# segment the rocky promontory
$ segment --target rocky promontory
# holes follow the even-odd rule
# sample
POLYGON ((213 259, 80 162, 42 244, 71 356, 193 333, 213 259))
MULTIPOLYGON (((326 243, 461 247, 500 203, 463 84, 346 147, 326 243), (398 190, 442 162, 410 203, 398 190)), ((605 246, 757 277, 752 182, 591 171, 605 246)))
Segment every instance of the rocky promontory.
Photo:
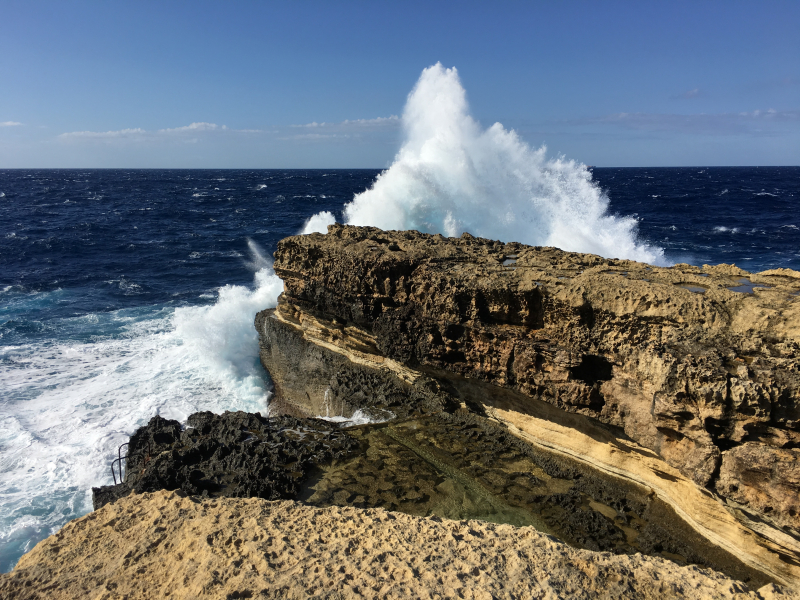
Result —
POLYGON ((279 242, 274 268, 286 286, 276 309, 260 313, 256 320, 262 344, 261 358, 276 387, 275 406, 288 415, 351 415, 358 410, 375 418, 403 417, 419 411, 473 414, 496 423, 534 447, 574 460, 658 497, 707 540, 780 582, 800 582, 800 273, 783 269, 751 274, 731 265, 658 267, 630 261, 463 236, 459 238, 335 225, 326 233, 291 237, 279 242))

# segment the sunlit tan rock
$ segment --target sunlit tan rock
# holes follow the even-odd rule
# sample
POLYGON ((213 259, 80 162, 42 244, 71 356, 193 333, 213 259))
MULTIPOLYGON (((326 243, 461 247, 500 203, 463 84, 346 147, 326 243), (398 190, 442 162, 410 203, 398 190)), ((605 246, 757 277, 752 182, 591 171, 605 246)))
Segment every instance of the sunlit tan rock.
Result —
POLYGON ((721 574, 640 555, 626 556, 572 549, 529 527, 414 517, 385 511, 335 507, 318 509, 287 501, 223 498, 202 500, 165 491, 125 497, 69 524, 24 555, 12 573, 0 575, 0 597, 19 599, 61 599, 266 598, 270 599, 431 598, 505 599, 516 598, 722 599, 787 599, 799 596, 772 583, 754 592, 721 574))

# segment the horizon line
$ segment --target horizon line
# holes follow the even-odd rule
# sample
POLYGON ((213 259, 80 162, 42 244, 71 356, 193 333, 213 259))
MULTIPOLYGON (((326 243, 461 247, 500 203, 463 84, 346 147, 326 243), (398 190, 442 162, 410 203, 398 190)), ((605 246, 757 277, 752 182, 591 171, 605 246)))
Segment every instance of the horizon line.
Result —
MULTIPOLYGON (((134 170, 143 171, 174 170, 260 170, 331 171, 373 170, 378 171, 387 170, 391 167, 0 167, 0 171, 47 170, 134 170)), ((760 165, 692 165, 662 166, 658 165, 636 166, 607 166, 585 165, 587 169, 635 169, 648 168, 671 169, 700 168, 796 168, 800 165, 786 164, 760 165)))

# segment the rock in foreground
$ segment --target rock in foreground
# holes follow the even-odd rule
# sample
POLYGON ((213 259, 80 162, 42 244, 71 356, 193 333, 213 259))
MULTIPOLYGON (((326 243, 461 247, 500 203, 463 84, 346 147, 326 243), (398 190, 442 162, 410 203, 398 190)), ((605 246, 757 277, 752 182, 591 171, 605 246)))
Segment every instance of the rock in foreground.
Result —
POLYGON ((175 491, 129 495, 69 524, 25 555, 11 574, 0 575, 0 597, 24 599, 221 598, 339 599, 348 598, 614 598, 637 599, 694 598, 778 599, 799 597, 771 584, 753 593, 740 583, 712 571, 680 566, 665 560, 639 556, 620 556, 573 549, 531 529, 473 521, 427 519, 383 511, 336 507, 320 509, 285 501, 228 498, 198 499, 175 491))
POLYGON ((124 483, 92 489, 95 510, 131 493, 180 490, 184 494, 205 497, 257 497, 269 500, 296 500, 318 507, 380 508, 422 517, 435 516, 452 520, 478 520, 522 526, 533 526, 576 548, 625 554, 641 553, 719 571, 755 589, 773 580, 698 534, 648 489, 610 478, 580 462, 535 447, 516 437, 500 424, 470 412, 458 411, 453 415, 443 411, 384 422, 343 428, 319 419, 265 418, 258 414, 227 412, 219 416, 204 411, 189 416, 185 430, 179 423, 156 416, 131 436, 124 483))

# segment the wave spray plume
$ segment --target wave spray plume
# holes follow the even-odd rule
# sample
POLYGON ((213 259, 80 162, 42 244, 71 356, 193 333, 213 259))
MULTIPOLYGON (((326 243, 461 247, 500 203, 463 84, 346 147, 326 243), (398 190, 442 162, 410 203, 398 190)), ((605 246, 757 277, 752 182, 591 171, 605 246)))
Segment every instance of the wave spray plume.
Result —
MULTIPOLYGON (((584 165, 563 158, 547 159, 545 146, 534 150, 514 132, 497 123, 485 130, 470 116, 465 92, 455 68, 446 69, 439 63, 424 70, 408 98, 402 119, 405 140, 391 167, 379 175, 371 188, 357 195, 343 210, 347 224, 376 226, 385 229, 410 229, 456 237, 466 230, 477 236, 536 245, 555 246, 566 250, 595 253, 608 257, 627 258, 665 265, 663 250, 638 241, 636 219, 608 214, 608 200, 584 165)), ((333 221, 333 215, 321 213, 309 220, 304 232, 325 231, 325 226, 333 221)))

